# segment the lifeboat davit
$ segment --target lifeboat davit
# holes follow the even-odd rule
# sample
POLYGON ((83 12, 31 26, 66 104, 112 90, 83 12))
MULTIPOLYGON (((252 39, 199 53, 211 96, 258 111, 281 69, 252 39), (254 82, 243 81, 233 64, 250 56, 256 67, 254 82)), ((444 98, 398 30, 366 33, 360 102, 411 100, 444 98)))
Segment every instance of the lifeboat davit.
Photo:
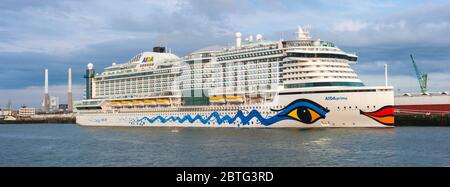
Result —
POLYGON ((170 105, 170 100, 168 99, 157 99, 156 101, 158 105, 166 106, 170 105))
POLYGON ((134 105, 140 105, 144 104, 142 100, 134 100, 130 102, 134 105))
POLYGON ((156 106, 157 104, 155 100, 149 99, 145 99, 144 102, 145 105, 156 106))
POLYGON ((121 102, 119 101, 111 101, 111 104, 114 105, 121 105, 121 102))
POLYGON ((226 101, 230 103, 243 103, 244 101, 242 96, 226 96, 226 101))
POLYGON ((225 98, 222 96, 213 96, 209 98, 210 103, 217 104, 222 104, 226 103, 225 98))

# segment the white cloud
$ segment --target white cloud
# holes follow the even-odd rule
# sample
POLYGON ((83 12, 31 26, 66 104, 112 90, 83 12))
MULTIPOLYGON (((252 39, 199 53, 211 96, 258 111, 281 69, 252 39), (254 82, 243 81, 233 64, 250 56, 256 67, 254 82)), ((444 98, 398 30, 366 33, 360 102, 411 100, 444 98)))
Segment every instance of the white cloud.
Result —
POLYGON ((445 29, 449 28, 449 23, 447 22, 442 21, 438 22, 433 22, 425 23, 424 26, 425 27, 429 29, 434 29, 438 30, 445 29))
POLYGON ((360 21, 346 20, 345 21, 341 21, 336 23, 334 26, 334 30, 340 32, 356 32, 361 30, 367 27, 369 24, 365 22, 360 21))
MULTIPOLYGON (((0 60, 4 62, 2 76, 8 78, 17 74, 31 75, 40 73, 44 66, 65 69, 69 66, 76 67, 79 63, 83 69, 87 62, 94 62, 98 68, 115 61, 124 62, 140 51, 150 49, 154 45, 167 43, 179 56, 210 45, 224 45, 228 42, 233 43, 233 33, 240 30, 244 35, 262 33, 268 40, 281 38, 288 39, 293 38, 296 25, 312 25, 311 33, 313 37, 333 41, 339 46, 358 52, 365 51, 360 57, 361 65, 355 65, 355 69, 362 73, 374 74, 383 72, 382 65, 388 61, 394 75, 414 75, 411 64, 404 65, 409 53, 425 53, 427 61, 421 61, 428 66, 420 66, 427 72, 449 72, 447 49, 450 43, 450 21, 449 4, 432 2, 437 5, 429 6, 422 2, 417 3, 341 0, 332 4, 327 1, 297 1, 293 2, 279 1, 239 1, 235 2, 223 0, 212 1, 206 0, 202 1, 198 0, 188 1, 183 0, 153 1, 140 0, 111 2, 106 0, 90 1, 53 1, 38 3, 17 0, 0 5, 0 48, 0 52, 16 52, 21 54, 0 54, 0 60), (77 58, 59 58, 64 54, 72 55, 77 58), (25 54, 26 58, 16 58, 25 54)), ((22 87, 28 85, 36 85, 37 80, 23 78, 2 83, 0 87, 22 87)), ((58 78, 59 83, 63 83, 63 78, 58 78)), ((446 87, 441 84, 436 87, 446 87)))
POLYGON ((178 0, 162 1, 146 1, 142 0, 130 1, 117 1, 113 2, 101 0, 99 1, 62 1, 51 6, 26 7, 17 11, 0 10, 0 17, 4 18, 0 23, 5 22, 5 27, 0 29, 1 33, 6 33, 9 37, 0 38, 0 52, 26 52, 43 53, 51 55, 59 55, 70 54, 76 51, 85 49, 93 45, 136 38, 143 39, 154 38, 162 34, 170 34, 178 31, 189 30, 195 33, 200 31, 202 36, 207 31, 212 31, 223 25, 215 24, 211 19, 196 15, 195 12, 188 14, 187 2, 178 0))

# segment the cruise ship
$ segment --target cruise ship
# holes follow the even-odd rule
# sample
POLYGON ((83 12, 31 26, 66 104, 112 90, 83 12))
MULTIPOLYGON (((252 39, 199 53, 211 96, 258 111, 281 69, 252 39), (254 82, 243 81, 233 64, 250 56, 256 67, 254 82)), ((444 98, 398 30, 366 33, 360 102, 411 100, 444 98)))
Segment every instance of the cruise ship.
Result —
POLYGON ((351 67, 358 59, 356 54, 344 52, 331 42, 311 38, 308 31, 299 27, 294 38, 287 40, 267 40, 260 34, 243 38, 242 34, 238 32, 233 45, 221 48, 207 48, 196 51, 184 57, 179 57, 171 53, 164 47, 154 47, 152 51, 141 52, 125 63, 114 63, 99 73, 95 72, 93 63, 89 63, 86 72, 86 91, 84 99, 75 103, 77 124, 84 126, 166 127, 224 127, 257 128, 304 128, 327 127, 394 127, 394 98, 393 87, 385 85, 381 86, 365 86, 351 67))

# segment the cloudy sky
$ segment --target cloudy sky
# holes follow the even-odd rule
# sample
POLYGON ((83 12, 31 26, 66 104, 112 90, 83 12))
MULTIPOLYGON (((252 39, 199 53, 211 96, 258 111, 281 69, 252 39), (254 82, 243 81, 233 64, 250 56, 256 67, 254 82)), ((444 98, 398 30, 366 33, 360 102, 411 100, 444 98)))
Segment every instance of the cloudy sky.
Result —
POLYGON ((215 45, 225 46, 234 42, 234 33, 240 31, 245 35, 261 33, 268 39, 292 38, 297 25, 309 26, 313 38, 333 41, 344 51, 357 53, 360 62, 353 67, 367 85, 383 85, 383 64, 389 64, 391 84, 402 92, 418 91, 418 85, 409 57, 410 52, 414 54, 421 70, 429 74, 431 91, 450 90, 450 2, 443 0, 399 0, 393 1, 373 0, 319 0, 315 1, 243 0, 236 1, 226 0, 138 0, 122 1, 100 0, 58 0, 2 0, 0 4, 0 107, 5 106, 10 98, 15 108, 23 104, 39 108, 43 92, 43 77, 45 68, 49 68, 50 94, 59 96, 61 103, 65 103, 66 96, 67 68, 72 67, 74 79, 74 94, 76 99, 82 98, 84 81, 82 77, 87 63, 92 62, 98 71, 114 62, 123 63, 139 52, 150 50, 156 45, 168 45, 176 55, 182 56, 203 47, 215 45))

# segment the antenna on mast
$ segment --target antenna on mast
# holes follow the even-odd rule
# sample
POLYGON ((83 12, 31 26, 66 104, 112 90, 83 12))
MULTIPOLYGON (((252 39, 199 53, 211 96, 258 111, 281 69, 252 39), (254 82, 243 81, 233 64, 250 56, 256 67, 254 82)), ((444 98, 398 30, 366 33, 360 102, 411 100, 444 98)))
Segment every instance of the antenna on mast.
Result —
POLYGON ((307 40, 311 39, 311 38, 308 31, 300 26, 298 26, 296 34, 297 34, 297 39, 300 40, 307 40))
POLYGON ((384 68, 385 78, 385 87, 389 86, 388 85, 388 65, 386 64, 384 64, 384 68))
POLYGON ((168 40, 167 34, 158 34, 155 38, 154 46, 164 47, 165 50, 164 53, 167 52, 168 45, 167 42, 168 44, 167 40, 168 40))

